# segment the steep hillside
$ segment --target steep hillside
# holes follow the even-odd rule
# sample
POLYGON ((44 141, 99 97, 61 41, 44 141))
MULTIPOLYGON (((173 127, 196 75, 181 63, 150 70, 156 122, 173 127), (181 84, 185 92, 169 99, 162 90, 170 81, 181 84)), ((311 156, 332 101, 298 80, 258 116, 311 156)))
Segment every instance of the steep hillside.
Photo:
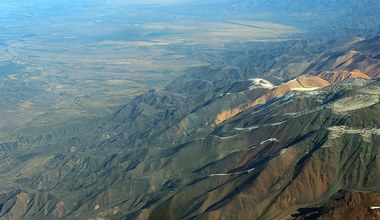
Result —
POLYGON ((188 220, 349 219, 380 219, 380 18, 380 0, 134 0, 73 0, 3 0, 0 4, 0 111, 0 220, 171 220, 184 219, 188 220))
POLYGON ((221 124, 201 138, 187 143, 171 150, 170 156, 177 159, 170 162, 176 167, 190 167, 195 162, 188 156, 197 151, 197 155, 198 169, 180 169, 184 179, 186 187, 180 190, 163 204, 157 207, 151 216, 152 219, 167 219, 191 217, 197 219, 220 219, 243 218, 264 219, 286 217, 303 207, 321 204, 326 201, 339 190, 343 189, 357 191, 378 190, 378 175, 379 170, 377 158, 379 153, 378 145, 380 135, 378 121, 368 121, 379 109, 379 82, 354 81, 317 91, 290 94, 260 108, 245 112, 221 124), (374 101, 367 105, 356 103, 358 96, 374 101), (187 177, 186 173, 190 173, 196 177, 187 177), (340 108, 342 101, 347 108, 340 108), (346 115, 348 110, 351 116, 346 115))
POLYGON ((222 112, 217 115, 214 124, 218 124, 246 110, 266 103, 271 100, 277 97, 281 96, 290 91, 303 91, 314 90, 325 86, 330 85, 330 83, 318 77, 311 75, 306 76, 302 76, 273 88, 268 91, 263 95, 259 97, 251 103, 245 104, 236 108, 232 109, 222 112))
POLYGON ((322 220, 325 219, 362 219, 375 220, 380 218, 380 209, 378 204, 380 204, 380 197, 379 193, 357 192, 340 191, 335 195, 327 202, 320 207, 300 209, 299 211, 300 213, 292 215, 295 219, 306 219, 317 218, 322 220))
MULTIPOLYGON (((284 55, 289 49, 268 48, 254 54, 269 63, 264 65, 260 60, 250 63, 251 67, 232 65, 211 66, 194 68, 164 88, 151 90, 140 95, 100 120, 79 121, 71 127, 58 126, 53 128, 32 131, 26 130, 11 140, 0 142, 0 170, 2 187, 0 191, 0 218, 5 219, 246 219, 306 219, 317 215, 320 219, 345 218, 349 214, 370 219, 378 217, 378 194, 380 190, 380 82, 378 78, 378 40, 371 39, 339 44, 335 52, 317 52, 301 56, 300 49, 295 50, 298 55, 295 60, 284 55), (287 59, 295 63, 308 62, 307 66, 300 71, 290 71, 287 59), (271 65, 270 49, 283 64, 271 65), (280 76, 274 84, 265 76, 277 72, 271 77, 280 76), (250 69, 265 70, 260 75, 250 69)), ((300 44, 293 42, 290 47, 300 44)))

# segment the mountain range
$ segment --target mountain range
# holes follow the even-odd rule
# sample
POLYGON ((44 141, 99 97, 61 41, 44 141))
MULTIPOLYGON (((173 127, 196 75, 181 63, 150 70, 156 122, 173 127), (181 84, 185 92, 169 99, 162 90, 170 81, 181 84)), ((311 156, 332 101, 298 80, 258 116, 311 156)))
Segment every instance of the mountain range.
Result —
MULTIPOLYGON (((257 0, 256 1, 223 2, 234 9, 244 8, 250 11, 293 12, 295 17, 283 19, 290 23, 304 12, 317 13, 334 10, 343 4, 359 10, 344 11, 345 15, 357 12, 358 16, 351 20, 345 20, 338 9, 337 15, 344 23, 338 34, 330 32, 341 22, 332 22, 330 27, 288 39, 271 42, 234 42, 227 44, 222 52, 206 51, 192 51, 193 56, 209 64, 192 67, 163 87, 153 88, 124 102, 109 113, 53 127, 34 126, 19 128, 15 135, 0 139, 0 219, 211 219, 380 219, 380 40, 376 18, 371 17, 379 9, 377 1, 289 1, 257 0), (375 7, 364 21, 357 20, 371 5, 375 7), (358 22, 362 24, 349 30, 344 28, 358 22), (367 30, 358 35, 362 28, 367 30)), ((20 96, 26 97, 32 93, 16 92, 0 99, 8 101, 20 96)), ((15 87, 21 90, 29 86, 15 83, 15 87)))
MULTIPOLYGON (((277 76, 288 79, 281 83, 273 83, 254 74, 247 76, 235 67, 200 67, 175 80, 164 89, 152 90, 138 96, 108 116, 94 122, 68 129, 48 131, 38 138, 33 135, 24 134, 11 141, 1 143, 1 155, 2 191, 0 196, 1 210, 0 214, 2 219, 48 219, 52 218, 77 219, 261 219, 284 219, 289 218, 306 219, 317 216, 321 219, 342 218, 346 215, 375 220, 380 216, 379 175, 380 107, 379 54, 380 37, 340 44, 340 53, 318 55, 318 60, 308 56, 309 66, 294 76, 293 71, 287 72, 289 64, 279 67, 283 75, 277 76), (63 147, 54 151, 44 150, 58 143, 63 147)), ((263 65, 261 60, 255 64, 263 65)))

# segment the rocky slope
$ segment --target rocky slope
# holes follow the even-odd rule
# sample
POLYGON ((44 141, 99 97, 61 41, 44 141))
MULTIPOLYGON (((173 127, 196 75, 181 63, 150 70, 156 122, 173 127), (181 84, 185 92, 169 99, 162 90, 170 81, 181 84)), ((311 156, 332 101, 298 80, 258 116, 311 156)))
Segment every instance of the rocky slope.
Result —
MULTIPOLYGON (((186 158, 190 152, 199 151, 206 156, 197 159, 203 161, 199 169, 193 170, 193 175, 200 176, 187 184, 185 188, 156 208, 150 218, 155 219, 180 218, 191 217, 197 219, 217 219, 248 218, 259 219, 286 218, 302 206, 322 203, 340 189, 355 190, 377 189, 378 179, 378 162, 376 158, 379 153, 377 146, 379 133, 377 122, 372 122, 369 127, 356 124, 365 120, 364 115, 378 112, 378 101, 370 106, 358 106, 354 109, 337 107, 344 100, 354 100, 358 98, 354 91, 364 91, 367 86, 372 91, 378 90, 378 81, 362 84, 356 81, 352 81, 339 90, 329 88, 315 92, 305 92, 296 98, 292 95, 288 95, 258 109, 247 111, 221 124, 203 138, 188 143, 185 148, 179 148, 175 157, 190 162, 186 158), (347 111, 351 113, 351 117, 346 115, 347 111), (345 95, 338 94, 344 91, 345 95)), ((378 100, 378 95, 372 96, 373 92, 360 94, 378 100)), ((357 104, 353 101, 343 106, 351 106, 357 104)), ((181 167, 186 166, 180 162, 181 167)))
POLYGON ((380 209, 378 205, 380 201, 379 193, 355 192, 340 191, 322 206, 313 208, 307 208, 299 210, 300 213, 292 215, 297 219, 310 219, 314 218, 323 219, 365 219, 374 220, 380 218, 380 209))
POLYGON ((358 217, 374 218, 378 217, 378 195, 380 183, 380 124, 379 37, 365 40, 323 44, 334 47, 324 52, 312 45, 306 46, 300 41, 276 44, 272 47, 246 51, 242 58, 228 59, 236 53, 227 54, 225 65, 194 68, 165 88, 151 90, 135 98, 99 121, 79 122, 72 127, 52 129, 42 134, 23 134, 0 144, 0 173, 2 186, 0 192, 0 219, 252 219, 305 219, 316 216, 322 219, 343 218, 352 213, 358 217), (256 58, 255 62, 242 62, 256 58))

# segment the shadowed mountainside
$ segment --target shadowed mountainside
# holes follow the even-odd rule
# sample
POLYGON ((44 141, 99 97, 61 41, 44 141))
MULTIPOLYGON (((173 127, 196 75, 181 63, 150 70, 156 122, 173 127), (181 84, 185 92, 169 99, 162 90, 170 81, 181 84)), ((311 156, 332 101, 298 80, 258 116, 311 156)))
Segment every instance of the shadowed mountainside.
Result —
MULTIPOLYGON (((0 216, 4 219, 50 219, 54 218, 77 219, 269 219, 306 218, 313 215, 325 218, 346 216, 350 207, 357 206, 356 216, 372 218, 378 216, 379 168, 380 118, 380 84, 377 71, 379 42, 378 38, 347 43, 341 52, 332 54, 328 52, 311 57, 309 66, 292 79, 293 74, 284 74, 290 80, 273 84, 255 74, 245 75, 238 67, 226 66, 203 72, 205 67, 194 69, 162 90, 151 90, 137 97, 102 120, 89 122, 87 127, 79 124, 74 129, 64 128, 52 130, 38 138, 33 135, 24 134, 11 141, 1 143, 1 161, 2 189, 0 193, 0 216), (61 149, 49 150, 51 145, 61 144, 61 149), (221 113, 223 120, 215 121, 221 113)), ((258 60, 254 65, 262 65, 258 60)))

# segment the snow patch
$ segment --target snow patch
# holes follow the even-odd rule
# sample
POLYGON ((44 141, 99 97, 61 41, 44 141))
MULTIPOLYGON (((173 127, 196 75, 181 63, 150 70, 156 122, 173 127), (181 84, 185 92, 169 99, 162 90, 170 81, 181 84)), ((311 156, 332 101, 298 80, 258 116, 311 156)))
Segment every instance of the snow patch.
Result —
POLYGON ((356 129, 345 126, 335 126, 329 128, 330 133, 330 137, 335 138, 339 137, 343 134, 359 134, 362 136, 363 140, 369 143, 372 139, 372 134, 380 136, 380 129, 375 128, 369 129, 356 129))
POLYGON ((259 78, 253 78, 248 80, 252 82, 252 83, 250 87, 249 86, 249 90, 252 90, 256 88, 265 88, 270 89, 275 87, 272 83, 267 80, 259 78))
MULTIPOLYGON (((271 126, 275 126, 280 125, 286 122, 286 120, 283 121, 274 123, 268 125, 271 126)), ((266 126, 268 126, 267 124, 266 126)))
POLYGON ((209 176, 209 177, 220 176, 228 176, 232 174, 212 174, 210 175, 209 176))
POLYGON ((371 206, 370 209, 374 210, 375 209, 380 209, 380 206, 371 206))
POLYGON ((250 168, 252 169, 249 169, 245 171, 243 171, 243 173, 248 172, 249 173, 255 170, 255 168, 250 168))
POLYGON ((236 135, 228 136, 223 137, 221 136, 214 135, 215 138, 218 138, 224 140, 224 139, 228 139, 236 137, 236 135))
POLYGON ((267 140, 261 142, 260 145, 262 145, 269 142, 281 142, 277 139, 275 138, 271 138, 267 140))
POLYGON ((334 111, 340 113, 366 108, 376 104, 380 102, 380 97, 376 95, 363 94, 361 95, 357 95, 353 97, 349 97, 339 100, 335 103, 332 106, 334 111))
POLYGON ((249 131, 259 128, 259 126, 250 126, 252 127, 242 128, 234 128, 235 130, 240 131, 249 131))
POLYGON ((288 149, 284 148, 286 149, 282 149, 280 152, 280 156, 281 155, 287 152, 288 149))
POLYGON ((210 174, 209 177, 220 176, 226 176, 237 175, 245 173, 249 173, 255 170, 255 168, 252 168, 250 169, 238 172, 230 173, 224 173, 214 174, 210 174))
POLYGON ((253 146, 250 147, 243 150, 247 151, 257 148, 254 144, 253 146))

